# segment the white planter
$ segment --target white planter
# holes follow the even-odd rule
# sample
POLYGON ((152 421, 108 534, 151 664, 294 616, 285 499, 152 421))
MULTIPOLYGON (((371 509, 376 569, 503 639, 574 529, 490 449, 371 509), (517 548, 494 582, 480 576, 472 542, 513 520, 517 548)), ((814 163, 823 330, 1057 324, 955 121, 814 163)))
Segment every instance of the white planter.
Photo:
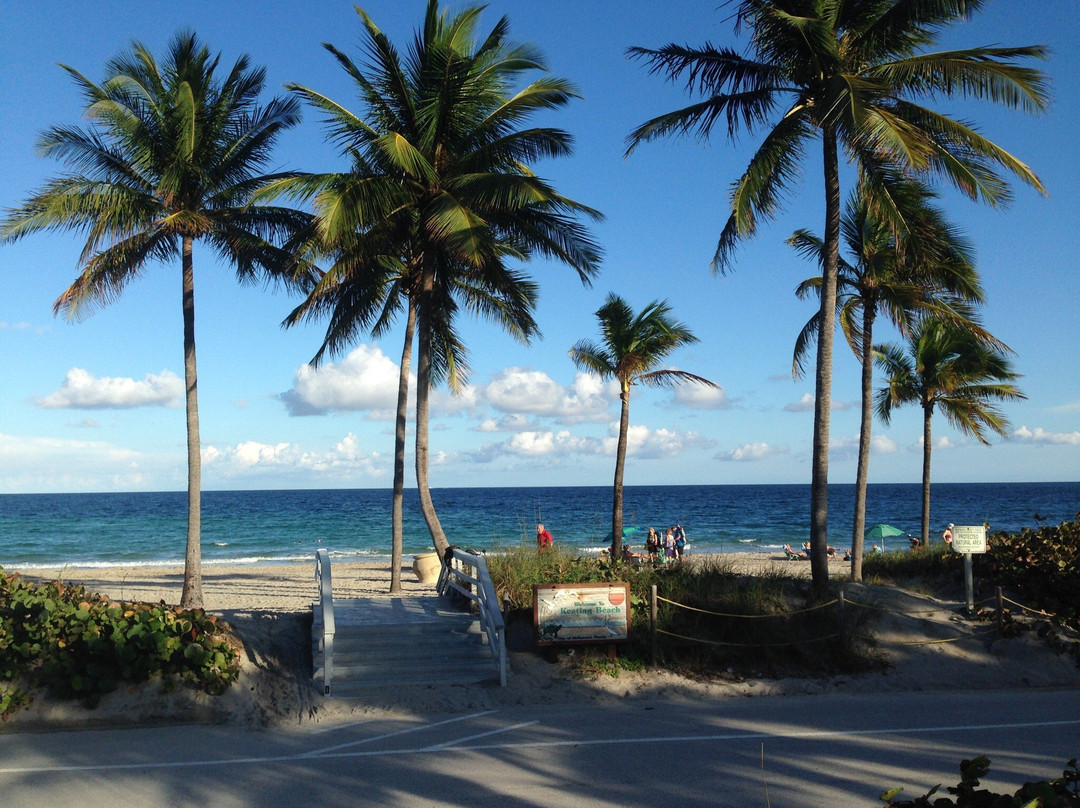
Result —
POLYGON ((439 556, 436 552, 430 552, 421 554, 415 555, 412 567, 414 573, 419 581, 426 584, 435 583, 438 581, 442 563, 439 556))

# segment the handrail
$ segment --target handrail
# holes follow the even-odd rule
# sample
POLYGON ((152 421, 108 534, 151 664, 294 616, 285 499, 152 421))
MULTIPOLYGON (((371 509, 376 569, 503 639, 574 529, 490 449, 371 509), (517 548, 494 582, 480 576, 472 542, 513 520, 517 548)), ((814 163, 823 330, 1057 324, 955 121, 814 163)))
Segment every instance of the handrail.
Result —
POLYGON ((332 582, 331 569, 328 551, 324 549, 317 549, 315 556, 315 578, 318 583, 319 595, 319 605, 322 614, 323 628, 323 674, 324 694, 329 695, 331 691, 334 639, 336 628, 332 592, 332 582))
POLYGON ((506 687, 508 666, 505 639, 505 625, 485 558, 481 555, 456 548, 450 548, 442 566, 437 586, 438 594, 445 595, 450 588, 477 604, 481 621, 488 639, 488 645, 499 673, 500 685, 506 687), (475 570, 475 576, 466 572, 465 567, 475 570))

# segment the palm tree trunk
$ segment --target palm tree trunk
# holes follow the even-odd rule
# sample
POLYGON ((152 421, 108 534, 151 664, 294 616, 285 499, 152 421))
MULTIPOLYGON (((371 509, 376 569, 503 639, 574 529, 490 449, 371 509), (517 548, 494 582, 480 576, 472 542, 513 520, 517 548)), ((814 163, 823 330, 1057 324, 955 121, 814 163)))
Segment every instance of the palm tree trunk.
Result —
POLYGON ((406 326, 400 364, 395 430, 394 472, 392 508, 392 561, 390 594, 400 594, 402 590, 401 573, 403 549, 403 513, 404 475, 407 417, 407 409, 413 337, 415 332, 416 308, 413 297, 409 295, 406 326))
POLYGON ((922 547, 929 547, 930 496, 930 471, 932 446, 931 433, 931 424, 933 408, 933 403, 924 401, 923 406, 924 415, 923 432, 922 501, 921 530, 922 547))
POLYGON ((180 604, 184 609, 203 609, 201 569, 201 452, 197 392, 197 376, 195 338, 193 264, 193 238, 186 236, 182 240, 182 298, 184 341, 184 364, 186 395, 187 468, 188 472, 187 506, 188 518, 184 579, 180 604))
POLYGON ((865 301, 863 309, 862 343, 860 347, 861 373, 861 421, 852 534, 852 546, 851 579, 857 582, 862 581, 862 568, 864 548, 865 515, 869 457, 872 432, 872 380, 873 376, 872 355, 872 330, 877 306, 872 301, 865 301))
POLYGON ((416 410, 415 463, 417 483, 421 511, 430 533, 435 550, 443 557, 449 545, 439 520, 431 497, 428 479, 429 449, 428 439, 431 350, 432 339, 430 301, 434 278, 431 270, 425 267, 421 286, 423 297, 420 307, 416 410))
POLYGON ((824 259, 821 293, 820 324, 817 345, 817 351, 811 493, 811 521, 810 530, 812 585, 816 598, 827 597, 829 580, 827 552, 828 538, 828 478, 832 361, 839 250, 839 234, 841 211, 837 140, 834 126, 826 125, 823 129, 823 151, 826 219, 824 231, 824 259))
POLYGON ((621 380, 621 410, 613 488, 612 537, 612 560, 622 558, 623 498, 623 478, 628 437, 630 385, 621 380))

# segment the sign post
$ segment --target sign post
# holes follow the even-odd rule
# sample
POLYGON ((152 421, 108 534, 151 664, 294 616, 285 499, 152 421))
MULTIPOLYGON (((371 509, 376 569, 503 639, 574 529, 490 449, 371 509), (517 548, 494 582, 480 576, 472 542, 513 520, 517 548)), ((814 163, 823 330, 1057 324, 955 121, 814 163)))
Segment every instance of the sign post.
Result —
POLYGON ((965 578, 965 584, 967 604, 967 611, 970 616, 974 611, 972 560, 972 553, 986 553, 986 525, 968 526, 958 526, 951 527, 952 537, 951 546, 955 552, 964 554, 965 578))

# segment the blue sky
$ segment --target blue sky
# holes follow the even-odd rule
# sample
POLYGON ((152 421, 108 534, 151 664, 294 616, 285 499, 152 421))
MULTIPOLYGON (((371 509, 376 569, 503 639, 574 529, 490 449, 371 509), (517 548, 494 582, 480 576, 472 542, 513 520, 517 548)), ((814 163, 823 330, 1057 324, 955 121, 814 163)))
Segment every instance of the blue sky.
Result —
MULTIPOLYGON (((815 270, 782 242, 796 227, 821 228, 820 163, 812 158, 784 213, 738 251, 735 271, 718 278, 709 269, 732 181, 740 174, 758 140, 674 140, 644 145, 624 159, 624 139, 632 126, 689 101, 683 92, 624 58, 627 46, 711 42, 742 47, 719 3, 492 0, 482 20, 486 29, 505 13, 515 38, 539 45, 553 73, 575 82, 584 98, 541 122, 566 128, 576 139, 575 156, 537 166, 562 192, 602 211, 607 219, 593 230, 605 251, 604 271, 588 289, 567 268, 538 260, 527 267, 542 290, 537 316, 544 338, 525 347, 485 322, 462 321, 472 367, 468 392, 457 399, 440 390, 432 403, 433 486, 607 485, 612 474, 619 401, 611 387, 576 371, 566 353, 578 339, 598 337, 595 313, 611 290, 638 308, 664 298, 702 341, 673 355, 671 365, 713 379, 723 392, 634 390, 627 484, 803 483, 810 480, 813 381, 790 378, 791 346, 814 306, 796 299, 792 290, 815 270)), ((996 0, 971 22, 949 32, 945 46, 1047 44, 1054 99, 1050 113, 1037 118, 977 103, 940 108, 976 121, 987 135, 1031 165, 1046 183, 1048 197, 1016 184, 1013 204, 1005 211, 980 207, 947 191, 943 203, 975 245, 986 292, 985 324, 1012 348, 1027 400, 1006 406, 1011 435, 985 448, 935 418, 934 481, 1047 481, 1080 479, 1080 271, 1080 165, 1075 140, 1080 127, 1080 6, 1073 0, 996 0)), ((118 301, 75 324, 52 316, 51 304, 75 277, 81 240, 73 235, 39 234, 0 249, 0 493, 171 490, 186 487, 179 267, 153 265, 118 301)), ((314 373, 306 364, 321 343, 322 326, 279 328, 297 298, 258 287, 239 287, 229 268, 196 246, 196 312, 204 489, 390 487, 393 443, 392 418, 401 332, 361 342, 314 373)), ((359 58, 360 24, 350 2, 190 2, 179 3, 6 2, 0 68, 0 207, 13 207, 62 167, 35 154, 35 137, 49 125, 77 123, 83 107, 60 62, 100 79, 105 62, 137 38, 159 53, 178 29, 191 27, 228 64, 243 52, 268 69, 268 96, 294 80, 356 108, 348 78, 319 43, 329 41, 359 58)), ((858 364, 844 345, 835 356, 830 480, 852 483, 858 428, 858 364)), ((876 423, 871 482, 919 481, 921 421, 918 409, 901 409, 888 428, 876 423)), ((319 171, 342 167, 311 112, 279 142, 275 167, 319 171)), ((375 0, 363 6, 396 43, 405 46, 422 14, 422 0, 375 0)))

